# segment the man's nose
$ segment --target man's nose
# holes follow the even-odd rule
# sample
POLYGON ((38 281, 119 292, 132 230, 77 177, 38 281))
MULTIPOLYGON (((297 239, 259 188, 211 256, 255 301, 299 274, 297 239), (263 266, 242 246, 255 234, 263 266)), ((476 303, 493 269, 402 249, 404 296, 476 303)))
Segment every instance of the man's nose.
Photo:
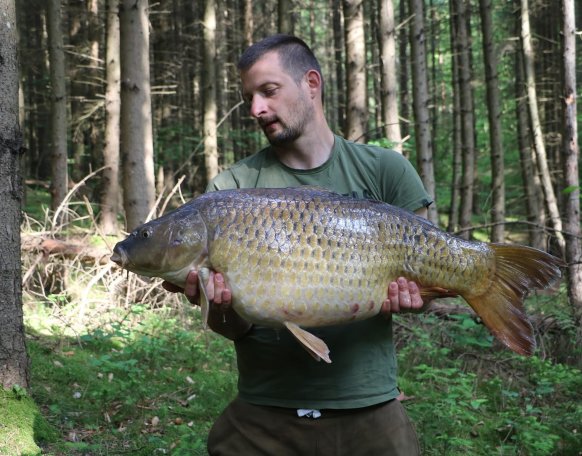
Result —
POLYGON ((258 119, 262 116, 267 113, 267 105, 265 101, 262 97, 255 95, 252 99, 250 107, 250 112, 251 116, 258 119))

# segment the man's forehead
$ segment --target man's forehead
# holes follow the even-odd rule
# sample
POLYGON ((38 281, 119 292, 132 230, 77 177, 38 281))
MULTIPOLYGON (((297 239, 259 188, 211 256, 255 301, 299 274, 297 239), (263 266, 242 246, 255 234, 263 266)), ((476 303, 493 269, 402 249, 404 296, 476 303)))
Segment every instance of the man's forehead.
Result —
POLYGON ((281 67, 278 56, 273 50, 263 56, 250 67, 248 69, 240 71, 240 76, 243 88, 243 90, 253 90, 253 88, 260 87, 269 83, 279 83, 290 78, 290 75, 281 67))

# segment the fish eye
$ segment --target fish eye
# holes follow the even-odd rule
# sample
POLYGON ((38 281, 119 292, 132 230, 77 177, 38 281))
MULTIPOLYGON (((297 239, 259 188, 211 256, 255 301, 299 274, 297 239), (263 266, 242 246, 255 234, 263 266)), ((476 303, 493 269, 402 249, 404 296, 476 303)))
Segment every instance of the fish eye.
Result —
POLYGON ((140 234, 143 239, 146 239, 150 237, 152 233, 151 232, 151 228, 148 227, 143 229, 140 234))

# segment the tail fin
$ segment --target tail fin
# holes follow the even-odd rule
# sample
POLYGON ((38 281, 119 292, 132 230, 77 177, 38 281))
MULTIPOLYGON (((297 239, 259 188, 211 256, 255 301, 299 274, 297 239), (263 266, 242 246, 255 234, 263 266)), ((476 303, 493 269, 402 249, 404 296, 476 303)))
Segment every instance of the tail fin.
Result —
POLYGON ((495 253, 496 261, 496 267, 495 276, 490 287, 487 292, 479 296, 463 296, 483 321, 496 338, 502 342, 509 348, 522 355, 533 355, 536 345, 532 326, 524 312, 523 301, 530 290, 543 289, 549 287, 561 277, 560 267, 565 265, 561 260, 545 252, 530 247, 501 244, 489 244, 495 253))

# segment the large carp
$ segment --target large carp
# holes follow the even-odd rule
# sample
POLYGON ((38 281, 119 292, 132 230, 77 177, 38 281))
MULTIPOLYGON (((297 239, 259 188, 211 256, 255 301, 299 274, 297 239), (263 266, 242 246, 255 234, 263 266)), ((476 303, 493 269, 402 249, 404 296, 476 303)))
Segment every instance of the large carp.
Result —
MULTIPOLYGON (((426 220, 412 213, 381 202, 347 197, 310 187, 280 189, 245 189, 218 191, 201 195, 170 213, 136 228, 127 238, 116 245, 111 259, 125 269, 144 276, 159 277, 181 287, 191 269, 200 271, 199 277, 207 276, 208 269, 221 272, 232 292, 232 305, 236 312, 252 323, 274 327, 287 327, 314 357, 330 362, 328 349, 324 342, 302 328, 340 324, 371 317, 378 314, 387 294, 387 284, 401 275, 419 284, 422 293, 431 297, 460 295, 469 303, 496 338, 517 353, 531 355, 536 347, 532 327, 523 309, 523 299, 530 290, 547 288, 561 276, 561 261, 548 253, 524 246, 466 241, 442 231, 426 220)), ((203 314, 207 315, 207 298, 202 300, 203 314)))

